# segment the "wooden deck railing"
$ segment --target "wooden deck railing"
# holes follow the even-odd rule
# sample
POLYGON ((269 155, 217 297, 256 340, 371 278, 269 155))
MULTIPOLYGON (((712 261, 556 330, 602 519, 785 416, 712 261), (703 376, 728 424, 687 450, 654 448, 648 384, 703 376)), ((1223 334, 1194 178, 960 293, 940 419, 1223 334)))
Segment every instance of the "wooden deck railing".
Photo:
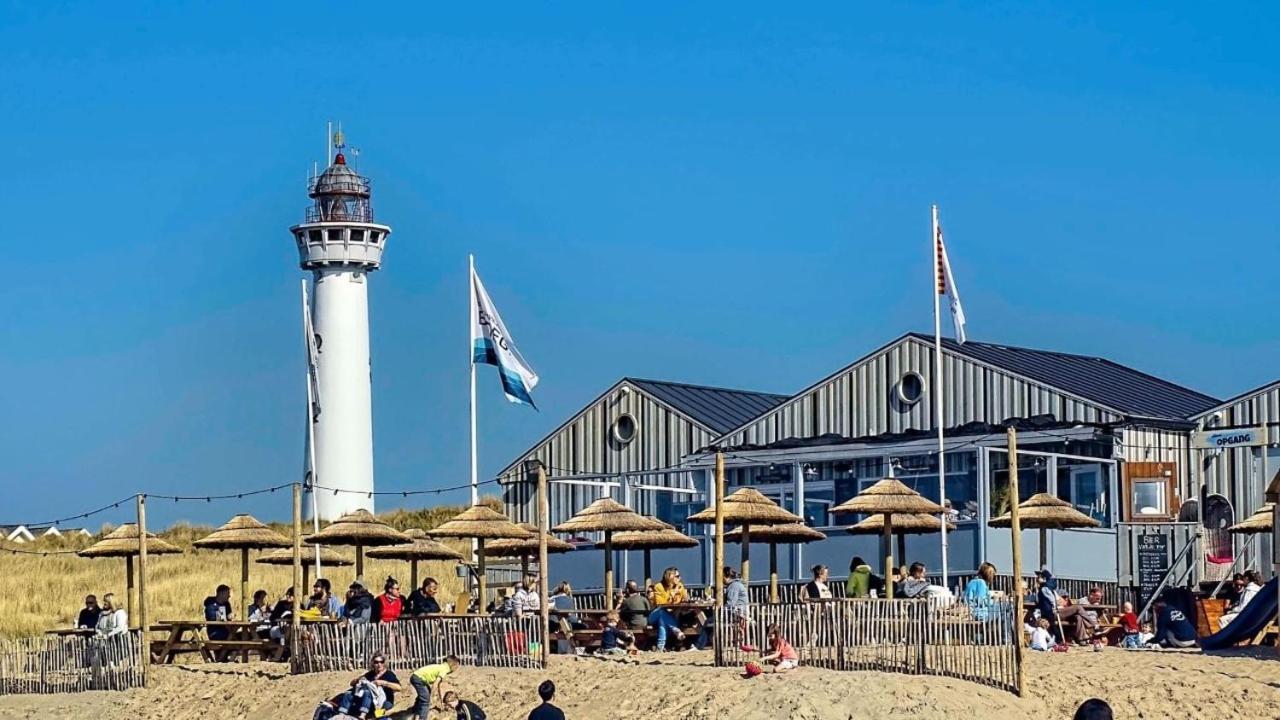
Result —
POLYGON ((393 623, 379 623, 349 626, 335 624, 309 625, 304 628, 294 672, 299 673, 367 669, 370 656, 381 652, 392 669, 411 671, 425 665, 440 662, 449 655, 456 655, 463 664, 496 667, 540 667, 540 625, 537 617, 501 618, 482 616, 403 619, 393 623))
POLYGON ((996 601, 977 609, 959 603, 942 609, 925 600, 835 600, 822 603, 752 606, 745 630, 725 609, 718 613, 714 647, 717 666, 741 666, 760 657, 760 650, 767 652, 767 628, 775 623, 800 656, 800 664, 838 670, 865 670, 952 677, 1012 691, 1017 691, 1016 631, 1014 606, 1008 601, 996 601), (743 649, 744 643, 757 650, 743 649))
POLYGON ((142 664, 140 632, 134 631, 109 638, 90 636, 43 636, 0 642, 0 694, 46 694, 101 690, 120 690, 142 686, 142 664))

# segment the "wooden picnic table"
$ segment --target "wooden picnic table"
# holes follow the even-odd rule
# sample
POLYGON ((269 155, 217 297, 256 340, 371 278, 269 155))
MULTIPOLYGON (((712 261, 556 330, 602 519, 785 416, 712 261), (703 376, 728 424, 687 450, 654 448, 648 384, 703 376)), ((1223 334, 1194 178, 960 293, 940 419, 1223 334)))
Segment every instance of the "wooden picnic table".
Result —
POLYGON ((285 649, 281 644, 260 638, 256 632, 264 623, 241 621, 168 620, 163 620, 149 628, 154 632, 167 633, 165 639, 152 641, 150 648, 153 662, 171 664, 178 654, 199 652, 205 662, 218 662, 227 651, 241 656, 241 660, 247 662, 249 653, 256 652, 265 660, 278 660, 285 649), (225 639, 211 640, 207 631, 212 628, 226 628, 228 635, 225 639))

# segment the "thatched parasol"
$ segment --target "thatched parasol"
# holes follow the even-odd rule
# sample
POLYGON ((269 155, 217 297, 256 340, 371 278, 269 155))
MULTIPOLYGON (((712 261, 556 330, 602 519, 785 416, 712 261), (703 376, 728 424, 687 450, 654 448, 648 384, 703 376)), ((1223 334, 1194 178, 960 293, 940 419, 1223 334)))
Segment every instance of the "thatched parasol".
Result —
POLYGON ((344 545, 355 546, 356 552, 355 573, 357 577, 364 578, 364 547, 383 546, 409 543, 412 539, 379 520, 367 510, 359 509, 343 515, 318 532, 306 539, 308 543, 323 545, 344 545))
POLYGON ((613 567, 612 563, 613 533, 627 531, 655 531, 664 529, 665 524, 638 514, 608 497, 602 497, 574 515, 571 519, 553 528, 552 533, 604 532, 605 600, 607 604, 613 602, 613 567))
MULTIPOLYGON (((893 515, 892 520, 892 529, 897 538, 897 552, 900 559, 906 557, 905 546, 905 536, 911 534, 928 534, 940 532, 943 525, 937 516, 925 514, 914 515, 893 515)), ((881 514, 874 514, 847 528, 849 534, 883 535, 883 530, 885 515, 881 514)), ((953 522, 948 521, 946 525, 948 533, 956 528, 953 522)))
POLYGON ((885 478, 868 487, 856 496, 832 509, 831 513, 848 513, 881 514, 885 516, 882 533, 884 544, 886 598, 892 598, 892 572, 893 568, 892 539, 893 526, 898 516, 922 514, 940 514, 945 510, 942 506, 927 499, 895 478, 885 478))
MULTIPOLYGON (((486 545, 485 550, 486 557, 509 558, 514 558, 518 557, 521 561, 522 576, 528 576, 530 560, 539 554, 539 543, 537 535, 537 529, 529 523, 520 523, 520 527, 530 533, 530 537, 526 539, 514 539, 498 540, 486 545)), ((548 533, 546 539, 548 553, 563 553, 573 550, 574 545, 553 536, 548 533)))
POLYGON ((249 549, 291 548, 294 543, 248 514, 239 514, 207 536, 193 542, 194 547, 205 549, 222 550, 237 549, 241 551, 241 579, 242 619, 247 619, 249 600, 249 549))
POLYGON ((436 528, 427 531, 427 536, 435 538, 461 538, 477 540, 478 586, 477 610, 481 613, 485 612, 486 584, 485 540, 528 539, 529 533, 502 514, 484 505, 474 505, 436 528))
POLYGON ((382 547, 369 550, 366 555, 371 558, 406 560, 411 563, 411 587, 416 589, 418 585, 418 562, 424 560, 444 560, 463 561, 462 554, 443 544, 429 538, 424 530, 418 529, 408 529, 404 534, 412 539, 411 543, 382 547))
MULTIPOLYGON (((612 536, 612 548, 623 550, 643 550, 643 570, 645 578, 645 588, 648 588, 652 580, 651 565, 651 551, 657 549, 672 549, 694 547, 699 544, 697 540, 688 536, 666 523, 653 519, 663 525, 663 529, 650 531, 622 531, 612 536)), ((604 543, 597 543, 598 547, 604 548, 604 543)))
MULTIPOLYGON (((779 603, 777 565, 777 544, 801 544, 826 539, 826 535, 801 523, 790 523, 786 524, 761 527, 751 532, 750 540, 766 542, 769 546, 770 572, 770 603, 779 603)), ((726 542, 741 542, 743 533, 741 528, 724 533, 726 542)))
MULTIPOLYGON (((97 542, 77 552, 79 556, 89 558, 126 558, 126 579, 127 589, 126 600, 130 614, 135 610, 135 587, 133 558, 139 554, 139 536, 136 524, 126 523, 117 528, 97 542)), ((179 554, 183 551, 176 546, 157 537, 154 533, 148 532, 146 542, 148 555, 179 554)))
MULTIPOLYGON (((1048 493, 1037 493, 1018 505, 1021 529, 1040 529, 1040 568, 1047 566, 1047 531, 1074 528, 1100 527, 1101 523, 1075 509, 1071 504, 1048 493)), ((1011 524, 1011 514, 1007 513, 990 520, 987 524, 991 527, 1008 528, 1011 524)))
MULTIPOLYGON (((732 524, 741 526, 742 541, 741 564, 741 575, 744 584, 749 584, 749 550, 752 526, 804 523, 802 518, 786 510, 772 500, 753 488, 743 487, 728 496, 723 500, 723 522, 727 525, 732 524)), ((716 523, 716 507, 711 507, 688 517, 689 521, 703 523, 716 523)), ((722 572, 720 568, 713 568, 714 573, 722 572)))
POLYGON ((1268 533, 1273 531, 1273 521, 1274 503, 1266 503, 1248 518, 1228 528, 1228 532, 1235 534, 1253 534, 1268 533))
MULTIPOLYGON (((293 553, 292 548, 285 548, 265 553, 254 561, 263 564, 289 566, 293 566, 293 553)), ((320 546, 316 546, 323 566, 340 567, 348 567, 354 564, 353 560, 333 550, 320 546)), ((305 589, 310 587, 310 572, 313 565, 309 562, 303 562, 303 587, 295 589, 299 597, 305 597, 305 589)), ((312 553, 308 549, 307 554, 310 560, 312 553)))

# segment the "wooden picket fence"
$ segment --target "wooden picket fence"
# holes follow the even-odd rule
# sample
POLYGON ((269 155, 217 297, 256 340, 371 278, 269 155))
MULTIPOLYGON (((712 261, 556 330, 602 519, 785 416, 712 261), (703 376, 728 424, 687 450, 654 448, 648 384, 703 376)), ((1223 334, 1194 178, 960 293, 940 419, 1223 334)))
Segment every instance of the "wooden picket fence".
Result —
POLYGON ((142 686, 143 680, 140 632, 134 631, 107 638, 92 636, 42 636, 0 642, 0 694, 45 694, 78 692, 90 690, 120 690, 142 686))
POLYGON ((890 672, 951 677, 1016 692, 1018 688, 1015 611, 1011 602, 998 599, 975 609, 960 602, 944 608, 925 600, 827 600, 815 603, 751 606, 749 619, 744 623, 723 610, 718 613, 714 645, 716 665, 740 667, 767 651, 766 629, 775 624, 800 655, 800 664, 838 670, 890 672))
POLYGON ((336 624, 307 625, 302 631, 297 660, 293 666, 294 673, 307 673, 346 670, 367 669, 370 656, 382 652, 390 668, 410 671, 455 654, 464 665, 529 668, 540 667, 541 636, 539 619, 535 617, 503 618, 476 615, 455 617, 402 619, 396 622, 343 626, 336 624))

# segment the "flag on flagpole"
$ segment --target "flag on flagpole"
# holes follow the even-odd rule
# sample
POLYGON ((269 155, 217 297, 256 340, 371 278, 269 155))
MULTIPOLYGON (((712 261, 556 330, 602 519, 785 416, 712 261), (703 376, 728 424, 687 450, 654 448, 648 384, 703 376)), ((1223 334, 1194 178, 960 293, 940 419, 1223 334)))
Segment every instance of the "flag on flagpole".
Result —
POLYGON ((935 242, 936 276, 936 291, 939 296, 948 296, 955 332, 955 337, 958 342, 963 344, 966 340, 965 326, 966 321, 959 294, 955 284, 944 241, 941 225, 936 225, 935 242))
POLYGON ((312 317, 307 296, 306 286, 304 281, 302 290, 304 335, 307 353, 308 371, 308 379, 310 384, 312 405, 310 409, 312 423, 317 423, 321 412, 321 403, 318 380, 318 364, 319 346, 313 324, 312 317))
POLYGON ((489 364, 498 367, 505 396, 510 402, 526 404, 537 409, 530 394, 540 378, 520 354, 474 268, 471 273, 473 316, 471 322, 472 364, 489 364))

